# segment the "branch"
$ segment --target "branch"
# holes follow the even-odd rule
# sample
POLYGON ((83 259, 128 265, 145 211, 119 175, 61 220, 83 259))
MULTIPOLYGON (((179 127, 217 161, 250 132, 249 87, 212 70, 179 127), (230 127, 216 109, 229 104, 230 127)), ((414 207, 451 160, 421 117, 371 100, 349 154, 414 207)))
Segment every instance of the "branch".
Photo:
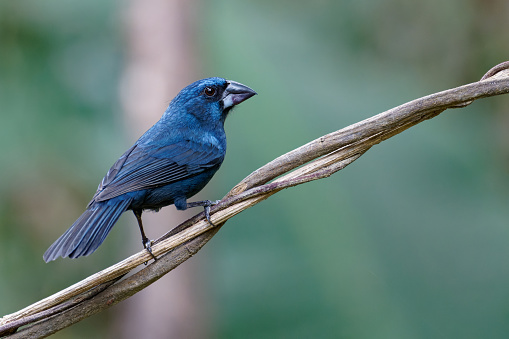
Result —
POLYGON ((323 136, 277 158, 252 173, 233 188, 220 203, 211 208, 211 220, 218 227, 212 228, 202 213, 186 221, 155 241, 152 250, 159 259, 130 277, 120 280, 127 272, 150 260, 151 256, 144 250, 61 291, 12 314, 0 318, 0 336, 9 335, 9 338, 35 338, 47 336, 105 309, 133 295, 157 280, 199 251, 219 230, 226 221, 246 209, 266 199, 280 190, 327 177, 349 165, 373 146, 425 120, 435 117, 447 109, 464 107, 477 99, 509 93, 509 61, 498 65, 491 69, 480 81, 434 94, 414 100, 332 133, 323 136), (25 327, 16 332, 21 326, 25 327))

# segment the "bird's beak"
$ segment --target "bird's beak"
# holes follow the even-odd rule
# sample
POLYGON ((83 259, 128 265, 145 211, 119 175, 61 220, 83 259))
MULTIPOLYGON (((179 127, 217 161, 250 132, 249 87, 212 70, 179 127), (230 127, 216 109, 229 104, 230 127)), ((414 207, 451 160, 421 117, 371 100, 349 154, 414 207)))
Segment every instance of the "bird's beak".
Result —
POLYGON ((224 109, 229 108, 234 106, 244 101, 257 94, 254 90, 240 83, 233 81, 227 80, 227 86, 223 94, 222 101, 223 99, 224 109))

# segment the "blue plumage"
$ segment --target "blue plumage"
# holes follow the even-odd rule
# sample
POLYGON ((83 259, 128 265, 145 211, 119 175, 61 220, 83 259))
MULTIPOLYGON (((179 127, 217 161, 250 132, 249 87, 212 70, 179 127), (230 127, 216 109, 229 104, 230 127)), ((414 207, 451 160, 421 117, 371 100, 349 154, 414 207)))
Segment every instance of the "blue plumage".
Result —
POLYGON ((153 126, 129 149, 114 164, 103 179, 84 213, 75 222, 45 253, 43 257, 46 262, 54 260, 60 256, 74 258, 91 254, 98 248, 122 213, 132 209, 139 222, 143 244, 150 250, 149 243, 144 233, 141 218, 142 211, 146 209, 156 210, 173 203, 180 211, 192 206, 206 206, 208 202, 199 202, 188 206, 187 199, 199 192, 209 181, 219 168, 224 158, 226 149, 226 138, 224 130, 224 121, 230 110, 236 105, 256 94, 253 90, 239 83, 219 78, 207 78, 193 83, 182 90, 171 102, 160 120, 153 126))

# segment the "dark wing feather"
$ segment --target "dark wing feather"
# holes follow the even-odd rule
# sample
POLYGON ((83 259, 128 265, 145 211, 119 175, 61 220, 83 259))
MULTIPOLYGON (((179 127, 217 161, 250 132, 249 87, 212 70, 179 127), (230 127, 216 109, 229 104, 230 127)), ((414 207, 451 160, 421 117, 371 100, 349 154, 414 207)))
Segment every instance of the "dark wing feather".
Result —
POLYGON ((92 201, 104 201, 129 192, 158 187, 191 177, 220 164, 224 158, 224 152, 210 144, 202 144, 187 140, 182 142, 164 146, 157 146, 153 145, 147 146, 134 145, 112 166, 101 183, 92 201))

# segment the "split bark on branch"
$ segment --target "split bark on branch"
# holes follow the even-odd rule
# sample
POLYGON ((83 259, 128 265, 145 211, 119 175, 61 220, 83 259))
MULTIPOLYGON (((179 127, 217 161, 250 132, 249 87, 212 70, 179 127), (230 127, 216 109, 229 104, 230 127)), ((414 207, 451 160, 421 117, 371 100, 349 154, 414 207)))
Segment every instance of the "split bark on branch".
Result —
POLYGON ((437 93, 414 100, 314 140, 275 159, 252 173, 233 188, 220 203, 211 209, 211 221, 219 227, 212 228, 202 213, 188 220, 155 241, 151 250, 159 258, 137 273, 121 280, 123 276, 136 267, 151 259, 151 255, 144 250, 69 287, 21 310, 0 319, 0 336, 7 336, 11 338, 38 338, 48 336, 89 316, 97 313, 133 295, 154 282, 179 265, 200 250, 215 234, 228 219, 283 189, 327 177, 353 162, 373 146, 427 119, 433 118, 449 108, 465 107, 476 99, 509 93, 509 62, 504 62, 491 69, 480 81, 437 93))

